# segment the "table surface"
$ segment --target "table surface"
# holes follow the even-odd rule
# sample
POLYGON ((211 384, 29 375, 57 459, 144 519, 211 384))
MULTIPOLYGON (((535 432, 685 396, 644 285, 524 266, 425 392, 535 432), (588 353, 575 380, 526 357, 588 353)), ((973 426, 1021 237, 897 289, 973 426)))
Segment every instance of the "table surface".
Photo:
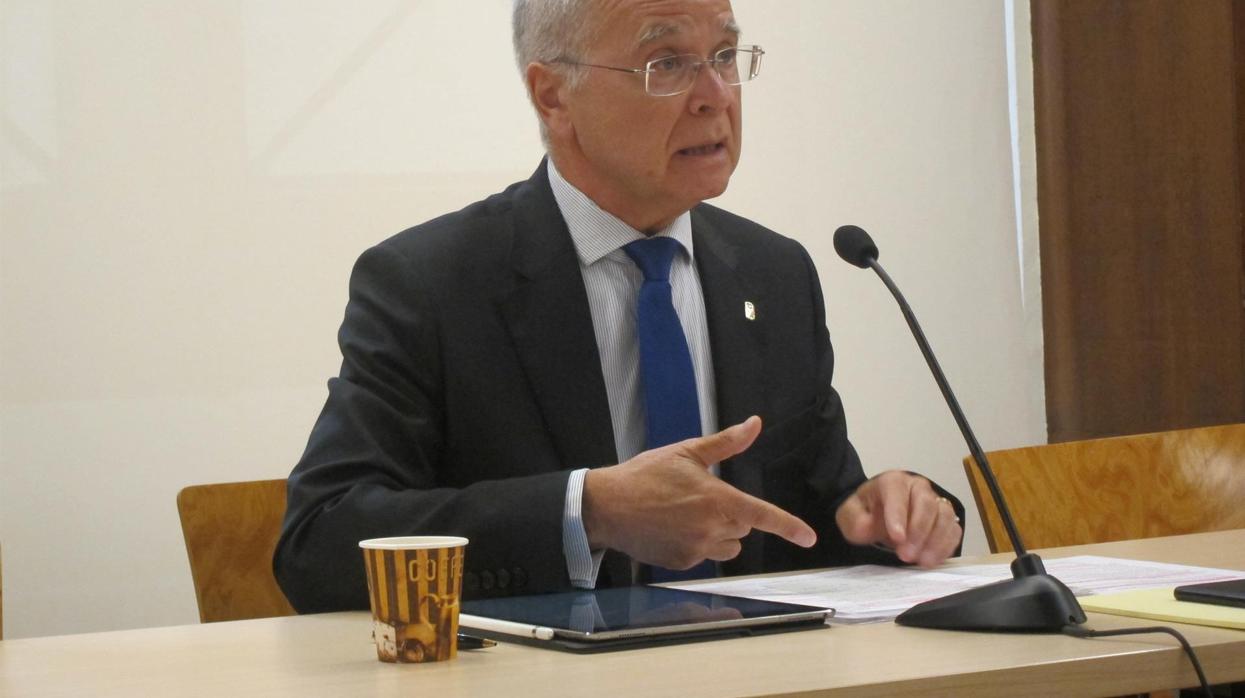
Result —
MULTIPOLYGON (((672 696, 863 695, 1114 695, 1197 684, 1186 656, 1170 636, 1152 635, 1087 640, 1058 635, 991 634, 924 630, 885 623, 587 655, 577 655, 510 644, 460 654, 455 661, 418 665, 390 665, 376 661, 367 613, 353 612, 0 641, 0 696, 136 696, 175 692, 180 696, 389 696, 393 695, 474 696, 540 695, 544 697, 596 695, 672 696)), ((1245 531, 1241 530, 1043 550, 1046 559, 1077 554, 1092 554, 1245 570, 1245 531)), ((1245 631, 1176 624, 1195 647, 1211 682, 1245 681, 1245 631)), ((1087 627, 1099 629, 1155 624, 1144 620, 1090 613, 1087 627)), ((952 564, 1008 561, 1008 554, 964 558, 952 564)))

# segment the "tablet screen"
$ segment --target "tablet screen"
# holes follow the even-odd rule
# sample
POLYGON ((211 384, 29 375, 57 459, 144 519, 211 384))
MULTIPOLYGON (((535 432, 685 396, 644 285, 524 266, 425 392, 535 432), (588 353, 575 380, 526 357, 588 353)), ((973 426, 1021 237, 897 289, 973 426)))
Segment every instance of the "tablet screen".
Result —
POLYGON ((631 587, 466 601, 461 606, 462 613, 589 636, 612 636, 620 633, 651 629, 676 630, 682 627, 723 627, 785 621, 798 622, 830 614, 828 610, 808 606, 726 596, 688 590, 640 586, 631 587))

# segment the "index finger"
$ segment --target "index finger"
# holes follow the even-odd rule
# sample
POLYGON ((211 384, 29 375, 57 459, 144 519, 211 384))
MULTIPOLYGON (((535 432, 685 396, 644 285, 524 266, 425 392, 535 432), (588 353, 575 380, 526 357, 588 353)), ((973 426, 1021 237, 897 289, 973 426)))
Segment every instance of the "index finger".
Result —
POLYGON ((888 537, 893 545, 903 544, 907 539, 907 528, 909 512, 909 494, 911 489, 906 480, 899 480, 895 478, 877 478, 875 482, 876 486, 876 503, 881 510, 888 537))
POLYGON ((728 501, 724 514, 730 518, 749 527, 777 535, 794 544, 807 548, 815 544, 817 536, 814 530, 799 518, 775 505, 734 489, 735 496, 728 501))

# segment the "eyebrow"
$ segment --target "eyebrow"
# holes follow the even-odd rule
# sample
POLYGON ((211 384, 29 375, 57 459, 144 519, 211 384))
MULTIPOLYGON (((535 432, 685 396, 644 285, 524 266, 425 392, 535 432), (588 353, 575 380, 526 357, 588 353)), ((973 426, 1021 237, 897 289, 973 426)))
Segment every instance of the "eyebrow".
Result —
MULTIPOLYGON (((671 23, 658 23, 645 27, 639 36, 638 43, 641 47, 667 37, 680 34, 683 30, 680 25, 671 23)), ((722 25, 722 30, 736 38, 742 33, 734 17, 725 19, 722 25)))

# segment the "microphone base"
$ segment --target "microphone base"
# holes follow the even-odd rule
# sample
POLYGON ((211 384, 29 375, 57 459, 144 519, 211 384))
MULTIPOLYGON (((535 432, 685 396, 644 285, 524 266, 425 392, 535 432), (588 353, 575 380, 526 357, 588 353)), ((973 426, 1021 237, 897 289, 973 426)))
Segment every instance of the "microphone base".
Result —
POLYGON ((1062 582, 1044 572, 993 583, 919 604, 899 615, 894 622, 901 625, 934 629, 976 631, 1050 633, 1058 632, 1067 625, 1079 625, 1086 621, 1085 614, 1076 598, 1062 582))

